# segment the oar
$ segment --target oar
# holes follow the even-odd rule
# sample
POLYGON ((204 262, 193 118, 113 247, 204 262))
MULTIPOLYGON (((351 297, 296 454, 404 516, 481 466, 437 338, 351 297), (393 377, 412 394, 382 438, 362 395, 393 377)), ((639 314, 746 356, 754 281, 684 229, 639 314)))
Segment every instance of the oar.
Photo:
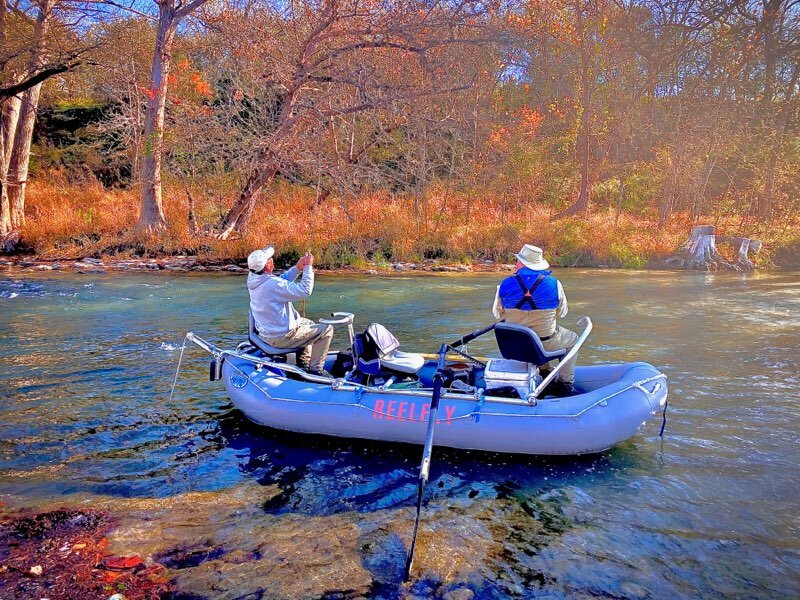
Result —
POLYGON ((493 324, 482 329, 474 331, 461 337, 460 339, 448 345, 452 348, 456 348, 462 345, 464 345, 494 329, 497 323, 493 323, 493 324))
POLYGON ((433 389, 428 420, 427 430, 418 484, 418 495, 416 507, 416 517, 413 531, 412 540, 405 567, 404 581, 408 581, 412 567, 420 517, 422 500, 424 487, 428 479, 432 451, 434 430, 444 378, 444 367, 447 348, 447 344, 442 344, 439 353, 438 366, 433 381, 433 389))

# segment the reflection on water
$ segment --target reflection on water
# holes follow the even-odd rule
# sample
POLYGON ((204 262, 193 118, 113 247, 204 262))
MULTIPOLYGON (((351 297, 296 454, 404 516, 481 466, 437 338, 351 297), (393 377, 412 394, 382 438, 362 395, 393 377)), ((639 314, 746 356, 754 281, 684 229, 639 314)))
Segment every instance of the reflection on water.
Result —
MULTIPOLYGON (((659 441, 657 424, 627 443, 595 457, 538 458, 436 449, 424 509, 415 583, 406 589, 399 582, 413 518, 420 449, 408 446, 311 437, 268 430, 249 424, 229 403, 220 384, 207 382, 207 360, 199 350, 187 349, 175 396, 169 402, 169 390, 185 332, 192 330, 222 345, 236 345, 243 335, 247 297, 243 278, 231 276, 130 276, 26 275, 0 279, 0 498, 9 507, 83 501, 118 512, 123 520, 111 540, 115 549, 152 556, 171 568, 183 593, 200 597, 369 595, 379 597, 443 595, 466 588, 483 598, 533 595, 643 597, 787 597, 800 595, 798 427, 800 388, 800 327, 793 321, 800 299, 797 276, 565 270, 560 273, 570 300, 569 326, 582 314, 591 315, 596 327, 580 358, 583 363, 647 360, 670 375, 670 410, 665 441, 659 441)), ((307 311, 314 319, 340 309, 355 312, 359 328, 379 321, 395 332, 405 350, 434 351, 440 344, 486 324, 498 276, 339 277, 322 274, 307 311)), ((495 353, 491 338, 472 343, 472 353, 495 353)))

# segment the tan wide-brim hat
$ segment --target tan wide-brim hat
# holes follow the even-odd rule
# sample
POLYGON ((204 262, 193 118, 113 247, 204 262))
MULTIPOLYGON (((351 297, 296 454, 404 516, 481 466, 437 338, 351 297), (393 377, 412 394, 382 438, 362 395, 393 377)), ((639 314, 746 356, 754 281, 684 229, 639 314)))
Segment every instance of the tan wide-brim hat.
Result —
POLYGON ((541 248, 526 243, 519 252, 514 256, 527 267, 533 270, 544 270, 549 268, 549 262, 543 258, 543 252, 541 248))
POLYGON ((263 271, 269 259, 274 255, 275 251, 272 246, 268 246, 263 249, 257 250, 251 253, 247 258, 248 269, 255 273, 263 271))

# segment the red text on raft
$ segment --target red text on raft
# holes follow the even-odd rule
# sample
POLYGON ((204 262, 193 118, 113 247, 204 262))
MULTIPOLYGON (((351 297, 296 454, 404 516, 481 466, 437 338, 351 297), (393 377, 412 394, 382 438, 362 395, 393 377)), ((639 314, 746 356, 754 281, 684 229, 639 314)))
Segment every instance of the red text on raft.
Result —
MULTIPOLYGON (((419 404, 412 402, 393 400, 388 401, 382 400, 376 400, 373 413, 373 418, 390 420, 426 422, 430 411, 430 403, 419 404)), ((441 420, 437 420, 437 424, 444 422, 445 425, 450 425, 456 406, 445 404, 443 407, 445 415, 445 419, 441 420)))

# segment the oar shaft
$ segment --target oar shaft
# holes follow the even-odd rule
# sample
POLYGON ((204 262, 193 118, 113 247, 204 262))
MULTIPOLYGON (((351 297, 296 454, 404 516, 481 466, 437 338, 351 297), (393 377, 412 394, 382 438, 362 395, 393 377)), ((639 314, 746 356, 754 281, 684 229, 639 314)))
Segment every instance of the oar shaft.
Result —
POLYGON ((447 345, 443 344, 440 348, 438 366, 434 379, 430 410, 428 416, 428 423, 418 484, 418 495, 416 507, 416 516, 411 543, 405 567, 404 580, 408 580, 412 567, 420 519, 424 487, 428 480, 433 444, 434 431, 444 378, 443 373, 447 350, 447 345))
POLYGON ((428 478, 432 453, 434 428, 437 418, 441 394, 441 390, 443 383, 443 373, 439 368, 434 377, 434 383, 431 404, 429 414, 429 419, 424 448, 424 452, 420 472, 420 478, 423 482, 427 482, 428 478))

